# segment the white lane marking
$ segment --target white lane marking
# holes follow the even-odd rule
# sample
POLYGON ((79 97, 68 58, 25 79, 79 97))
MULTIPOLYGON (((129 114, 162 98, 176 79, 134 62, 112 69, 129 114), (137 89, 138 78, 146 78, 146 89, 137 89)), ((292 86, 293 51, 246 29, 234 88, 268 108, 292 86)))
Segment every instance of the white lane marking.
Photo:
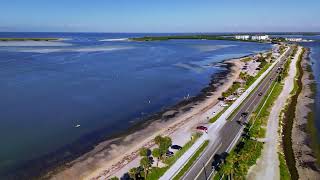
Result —
MULTIPOLYGON (((252 99, 251 103, 248 98, 248 100, 243 106, 247 105, 248 103, 249 101, 250 103, 245 110, 246 111, 249 109, 252 104, 256 99, 257 98, 259 97, 257 96, 255 96, 253 100, 252 99)), ((263 90, 268 84, 268 82, 267 82, 262 86, 264 87, 260 88, 261 86, 258 87, 256 91, 261 90, 259 89, 263 90)), ((242 118, 241 116, 239 120, 243 119, 242 118)), ((239 111, 237 114, 238 114, 241 112, 239 111)), ((263 79, 267 81, 269 80, 263 79)), ((235 117, 238 115, 233 116, 235 117)), ((264 82, 263 80, 262 84, 264 82)), ((231 122, 233 120, 232 118, 231 122)), ((271 72, 272 74, 272 71, 271 72)))
MULTIPOLYGON (((259 96, 255 96, 252 102, 252 100, 249 106, 246 109, 245 111, 247 111, 249 109, 253 102, 254 103, 255 101, 259 96)), ((261 89, 263 91, 266 87, 269 86, 268 82, 265 83, 264 86, 261 89)), ((260 88, 257 89, 260 90, 260 88)), ((268 81, 268 80, 267 80, 268 81)))
MULTIPOLYGON (((196 165, 199 160, 199 158, 200 160, 202 156, 210 150, 210 149, 209 145, 204 152, 196 159, 194 164, 192 164, 192 165, 187 172, 183 177, 182 179, 184 179, 187 175, 188 177, 188 175, 193 167, 196 165)), ((211 149, 214 145, 215 146, 216 143, 212 144, 211 149)), ((184 166, 181 168, 182 169, 184 166)), ((174 175, 173 177, 175 177, 174 175)))
MULTIPOLYGON (((229 152, 233 145, 236 143, 240 136, 243 130, 243 128, 241 128, 237 134, 228 147, 226 151, 227 152, 229 152)), ((214 170, 209 174, 208 179, 211 179, 212 175, 216 172, 214 170)))
MULTIPOLYGON (((205 165, 203 165, 205 166, 201 168, 199 172, 195 178, 195 179, 199 179, 198 178, 201 174, 204 169, 204 167, 205 167, 210 163, 210 161, 212 158, 216 153, 222 145, 222 141, 214 152, 210 157, 205 165)), ((188 173, 189 175, 190 170, 188 173)))
POLYGON ((260 113, 265 105, 267 101, 271 95, 274 89, 276 84, 278 83, 276 82, 273 87, 269 94, 268 95, 267 99, 265 101, 259 111, 257 115, 254 119, 252 124, 249 129, 250 130, 253 126, 257 118, 260 114, 260 113))
POLYGON ((243 128, 243 126, 239 131, 235 138, 233 140, 230 144, 227 149, 227 152, 229 152, 232 147, 236 142, 240 136, 242 132, 243 128))

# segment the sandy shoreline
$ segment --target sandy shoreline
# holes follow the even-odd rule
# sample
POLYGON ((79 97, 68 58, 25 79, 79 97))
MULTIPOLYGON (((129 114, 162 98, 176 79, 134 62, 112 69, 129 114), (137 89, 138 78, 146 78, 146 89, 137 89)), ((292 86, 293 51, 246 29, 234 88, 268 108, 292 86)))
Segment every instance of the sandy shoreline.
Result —
POLYGON ((227 66, 230 72, 227 77, 225 72, 217 78, 213 78, 208 87, 204 88, 202 92, 199 96, 191 98, 186 102, 181 102, 179 108, 175 108, 168 110, 166 114, 174 115, 174 118, 159 118, 154 120, 142 129, 130 134, 114 139, 102 142, 91 151, 69 163, 63 168, 55 172, 48 173, 46 177, 50 177, 52 179, 93 179, 101 177, 106 178, 113 175, 129 163, 137 159, 137 152, 139 148, 143 146, 148 147, 152 147, 153 143, 152 139, 159 134, 171 136, 174 142, 178 139, 185 142, 189 139, 188 134, 191 136, 192 129, 199 123, 206 123, 207 119, 204 116, 206 111, 216 105, 218 102, 217 98, 227 89, 232 85, 233 81, 237 79, 243 63, 239 60, 243 58, 238 58, 218 63, 222 66, 227 66), (176 132, 179 130, 186 134, 187 137, 181 138, 176 132))
POLYGON ((307 72, 307 65, 310 65, 310 61, 308 59, 309 53, 305 53, 304 57, 302 61, 302 66, 304 73, 302 77, 302 91, 298 98, 298 102, 296 110, 296 118, 293 125, 292 134, 292 141, 293 149, 296 161, 296 167, 298 171, 299 177, 304 177, 304 179, 320 179, 320 167, 316 164, 316 160, 315 155, 311 147, 311 138, 310 133, 307 126, 308 122, 308 113, 313 110, 311 107, 314 102, 310 85, 315 81, 309 78, 311 72, 307 72))

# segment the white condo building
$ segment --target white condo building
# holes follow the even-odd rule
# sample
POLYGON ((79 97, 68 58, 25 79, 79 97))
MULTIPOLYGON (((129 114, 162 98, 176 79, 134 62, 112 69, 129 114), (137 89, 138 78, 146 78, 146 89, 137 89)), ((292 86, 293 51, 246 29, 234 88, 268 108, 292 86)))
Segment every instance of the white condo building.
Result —
POLYGON ((286 41, 297 42, 301 42, 304 40, 301 38, 286 38, 286 41))
POLYGON ((254 40, 260 41, 263 40, 269 40, 269 35, 255 35, 257 36, 252 36, 251 39, 254 40))
POLYGON ((248 35, 237 35, 236 34, 235 39, 248 40, 250 39, 250 36, 248 35))

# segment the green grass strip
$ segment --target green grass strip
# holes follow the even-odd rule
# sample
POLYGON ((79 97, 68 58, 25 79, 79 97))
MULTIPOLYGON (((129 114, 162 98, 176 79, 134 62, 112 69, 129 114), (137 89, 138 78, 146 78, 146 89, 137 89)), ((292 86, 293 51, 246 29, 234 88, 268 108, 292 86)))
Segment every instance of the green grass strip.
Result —
POLYGON ((279 163, 280 173, 280 180, 291 180, 291 178, 289 170, 286 163, 284 155, 280 153, 278 153, 279 160, 280 164, 279 163))
POLYGON ((201 135, 200 133, 196 133, 195 135, 194 133, 192 140, 188 141, 182 148, 182 149, 176 152, 173 156, 168 158, 165 160, 165 164, 168 166, 160 168, 158 167, 152 167, 148 175, 147 180, 156 180, 160 178, 177 160, 190 148, 201 135))
POLYGON ((228 107, 224 107, 224 109, 217 114, 212 118, 210 119, 209 123, 213 123, 218 119, 219 119, 222 114, 228 109, 228 107))
POLYGON ((200 155, 208 145, 209 141, 207 139, 196 152, 191 158, 179 172, 173 179, 174 180, 179 180, 190 168, 194 162, 200 155))

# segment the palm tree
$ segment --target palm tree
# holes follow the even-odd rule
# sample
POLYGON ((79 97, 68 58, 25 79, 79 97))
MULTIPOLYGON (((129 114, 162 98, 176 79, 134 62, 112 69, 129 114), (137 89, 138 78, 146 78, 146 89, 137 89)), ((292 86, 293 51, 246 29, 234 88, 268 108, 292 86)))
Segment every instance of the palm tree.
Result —
POLYGON ((248 169, 248 165, 244 162, 242 162, 244 161, 235 163, 236 165, 235 174, 237 177, 235 178, 239 179, 243 179, 243 177, 245 177, 247 173, 248 169))
POLYGON ((143 157, 140 161, 140 165, 143 167, 144 171, 144 176, 146 180, 148 172, 148 171, 151 165, 150 159, 149 158, 145 156, 146 157, 143 157))
POLYGON ((159 147, 161 156, 164 161, 166 153, 167 152, 169 148, 172 144, 172 141, 170 137, 163 137, 160 143, 159 147))
POLYGON ((144 147, 142 147, 139 151, 140 156, 144 157, 148 156, 148 149, 144 147))
POLYGON ((138 169, 139 168, 134 167, 130 169, 128 173, 130 177, 131 178, 135 180, 136 180, 136 176, 138 169))
POLYGON ((225 174, 229 180, 229 176, 231 180, 234 173, 234 168, 235 158, 236 158, 234 154, 232 152, 226 159, 224 166, 223 164, 221 171, 222 169, 223 174, 225 174))
POLYGON ((159 135, 157 136, 156 136, 154 140, 155 141, 155 145, 156 144, 159 146, 163 138, 161 138, 163 137, 159 135))
POLYGON ((153 148, 152 155, 153 157, 157 158, 157 161, 156 166, 158 167, 159 160, 161 156, 161 153, 159 148, 155 148, 154 150, 153 148))
POLYGON ((115 176, 111 178, 109 179, 111 180, 119 180, 119 178, 115 176))

